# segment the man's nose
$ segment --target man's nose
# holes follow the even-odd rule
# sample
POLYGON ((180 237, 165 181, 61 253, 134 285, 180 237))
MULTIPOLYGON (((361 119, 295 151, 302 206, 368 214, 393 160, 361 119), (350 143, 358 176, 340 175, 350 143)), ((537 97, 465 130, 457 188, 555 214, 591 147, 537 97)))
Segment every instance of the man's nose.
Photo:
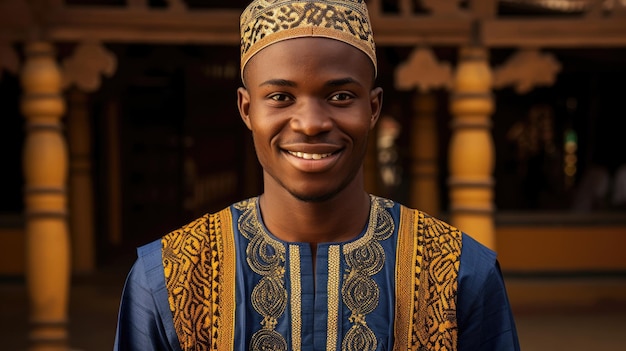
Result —
POLYGON ((292 129, 306 135, 313 136, 330 130, 333 125, 330 109, 326 106, 325 101, 321 101, 318 99, 301 99, 298 101, 299 107, 295 110, 290 123, 292 129))

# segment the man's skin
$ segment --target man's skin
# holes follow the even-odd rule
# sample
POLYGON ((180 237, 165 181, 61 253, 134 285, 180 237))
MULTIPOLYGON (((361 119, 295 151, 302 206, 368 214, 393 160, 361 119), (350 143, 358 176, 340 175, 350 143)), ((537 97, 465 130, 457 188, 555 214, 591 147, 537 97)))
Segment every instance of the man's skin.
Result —
POLYGON ((328 38, 296 38, 274 43, 253 56, 246 66, 243 79, 245 87, 238 90, 238 107, 243 121, 252 132, 257 155, 264 171, 264 192, 260 198, 260 207, 265 225, 277 238, 291 242, 310 242, 314 254, 317 243, 346 241, 356 237, 367 224, 370 205, 369 195, 364 191, 363 162, 370 134, 378 120, 382 104, 382 88, 374 86, 374 66, 366 54, 349 44, 328 38))

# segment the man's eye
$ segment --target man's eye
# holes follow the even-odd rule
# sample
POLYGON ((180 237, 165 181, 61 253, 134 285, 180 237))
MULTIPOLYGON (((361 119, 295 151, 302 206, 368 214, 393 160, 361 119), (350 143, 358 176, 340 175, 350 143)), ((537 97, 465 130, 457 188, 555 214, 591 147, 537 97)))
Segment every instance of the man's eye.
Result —
POLYGON ((331 100, 334 101, 344 101, 352 99, 352 95, 351 95, 347 93, 339 93, 332 96, 331 95, 331 100))
POLYGON ((274 94, 269 97, 270 99, 275 101, 282 102, 291 100, 291 99, 288 95, 284 94, 274 94))

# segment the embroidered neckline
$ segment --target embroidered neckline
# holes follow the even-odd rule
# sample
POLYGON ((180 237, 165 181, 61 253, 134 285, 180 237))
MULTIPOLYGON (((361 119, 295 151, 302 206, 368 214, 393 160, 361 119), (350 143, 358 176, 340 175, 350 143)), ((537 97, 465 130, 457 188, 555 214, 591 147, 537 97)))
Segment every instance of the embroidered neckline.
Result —
MULTIPOLYGON (((345 250, 351 251, 356 247, 362 246, 364 242, 369 240, 375 235, 376 229, 377 217, 382 209, 393 207, 393 201, 370 194, 370 208, 368 217, 368 221, 365 228, 355 237, 349 240, 338 242, 325 242, 317 244, 319 245, 339 245, 343 246, 345 250)), ((259 227, 254 232, 261 231, 268 241, 276 245, 280 244, 285 246, 288 245, 299 245, 297 246, 309 245, 309 243, 303 242, 290 242, 278 238, 272 233, 267 228, 262 217, 259 205, 259 196, 238 202, 235 207, 241 211, 245 210, 255 212, 250 214, 255 220, 259 227)))

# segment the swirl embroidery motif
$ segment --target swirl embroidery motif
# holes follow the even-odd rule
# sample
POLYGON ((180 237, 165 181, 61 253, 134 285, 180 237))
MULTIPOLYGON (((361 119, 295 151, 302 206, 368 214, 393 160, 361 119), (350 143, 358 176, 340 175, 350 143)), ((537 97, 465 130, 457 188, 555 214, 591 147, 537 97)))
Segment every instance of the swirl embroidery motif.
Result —
POLYGON ((252 291, 251 300, 254 309, 264 318, 261 322, 262 327, 251 336, 250 350, 262 350, 287 351, 287 343, 284 337, 275 330, 278 320, 285 310, 288 302, 288 296, 284 281, 285 269, 285 259, 286 249, 281 243, 266 235, 257 217, 256 204, 256 198, 238 203, 235 207, 242 211, 238 224, 240 232, 249 240, 246 250, 246 260, 251 269, 262 277, 252 291))
POLYGON ((372 277, 382 269, 385 261, 384 249, 379 242, 390 237, 394 229, 394 222, 392 216, 385 208, 393 206, 393 202, 380 198, 372 196, 372 202, 368 227, 364 236, 357 241, 345 245, 343 250, 348 268, 341 291, 344 304, 350 309, 351 313, 349 320, 352 324, 345 336, 342 343, 342 350, 349 351, 360 351, 377 350, 377 340, 375 334, 367 325, 366 316, 375 310, 379 301, 380 289, 372 277))

